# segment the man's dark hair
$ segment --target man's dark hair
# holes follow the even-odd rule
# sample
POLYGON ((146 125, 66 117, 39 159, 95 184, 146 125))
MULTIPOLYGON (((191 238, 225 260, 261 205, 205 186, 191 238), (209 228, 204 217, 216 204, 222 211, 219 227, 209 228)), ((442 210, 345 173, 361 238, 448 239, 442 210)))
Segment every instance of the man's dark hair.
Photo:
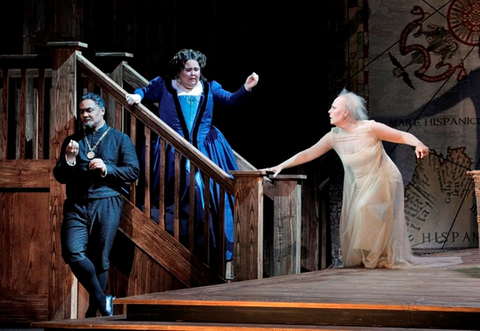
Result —
POLYGON ((99 95, 94 93, 88 92, 90 93, 87 93, 82 96, 82 100, 92 100, 101 108, 105 107, 105 102, 102 96, 99 95))

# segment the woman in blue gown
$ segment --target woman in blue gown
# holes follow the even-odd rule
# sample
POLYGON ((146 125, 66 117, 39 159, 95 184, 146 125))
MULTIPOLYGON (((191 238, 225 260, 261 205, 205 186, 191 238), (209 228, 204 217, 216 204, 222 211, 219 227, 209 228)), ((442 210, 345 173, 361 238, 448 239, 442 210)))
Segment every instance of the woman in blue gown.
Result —
MULTIPOLYGON (((176 53, 170 61, 172 72, 171 78, 155 77, 147 86, 136 89, 133 94, 128 94, 125 99, 131 105, 141 102, 144 98, 152 102, 158 102, 158 114, 161 119, 183 137, 187 140, 227 173, 238 168, 232 148, 222 133, 212 123, 214 105, 231 106, 238 104, 258 82, 259 76, 253 72, 236 92, 225 91, 220 84, 214 80, 209 81, 201 74, 206 64, 206 56, 198 51, 190 49, 182 49, 176 53)), ((165 210, 165 224, 168 231, 173 231, 173 193, 174 177, 174 148, 167 145, 167 158, 165 210)), ((225 199, 225 217, 226 259, 231 261, 233 254, 233 240, 234 236, 233 221, 233 196, 226 194, 225 199)), ((180 220, 180 236, 188 236, 189 200, 189 182, 184 180, 181 187, 180 220)), ((196 190, 195 213, 196 226, 203 222, 203 184, 199 171, 195 175, 196 190)), ((153 192, 158 192, 159 174, 158 164, 159 152, 159 138, 153 146, 153 162, 151 183, 153 192)), ((218 218, 219 190, 218 185, 211 186, 212 206, 210 213, 213 223, 218 218)), ((182 165, 183 173, 182 178, 190 178, 189 164, 186 160, 182 165)), ((152 198, 152 205, 158 206, 158 196, 152 198)), ((152 209, 152 217, 158 221, 158 216, 152 209)))

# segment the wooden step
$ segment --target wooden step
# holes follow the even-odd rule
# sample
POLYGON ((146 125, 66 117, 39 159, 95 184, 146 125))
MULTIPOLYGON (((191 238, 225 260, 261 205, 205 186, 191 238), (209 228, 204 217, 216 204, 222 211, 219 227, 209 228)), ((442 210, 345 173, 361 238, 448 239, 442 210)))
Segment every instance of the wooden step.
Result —
POLYGON ((474 329, 480 327, 480 311, 472 309, 447 307, 420 307, 396 306, 365 305, 308 305, 302 304, 283 306, 276 305, 250 306, 246 302, 243 306, 226 304, 222 306, 212 305, 132 305, 128 307, 127 319, 131 321, 148 321, 171 322, 181 321, 196 323, 207 323, 213 321, 217 323, 235 323, 293 325, 338 325, 368 327, 374 326, 389 327, 420 328, 425 327, 458 329, 474 329))
POLYGON ((32 323, 32 327, 37 328, 61 330, 134 330, 177 331, 310 331, 314 330, 329 331, 434 331, 461 331, 457 329, 447 329, 443 328, 439 329, 431 328, 397 328, 355 326, 323 325, 294 325, 272 324, 229 323, 219 323, 165 322, 129 321, 124 314, 111 317, 102 317, 83 319, 77 319, 57 321, 32 323))

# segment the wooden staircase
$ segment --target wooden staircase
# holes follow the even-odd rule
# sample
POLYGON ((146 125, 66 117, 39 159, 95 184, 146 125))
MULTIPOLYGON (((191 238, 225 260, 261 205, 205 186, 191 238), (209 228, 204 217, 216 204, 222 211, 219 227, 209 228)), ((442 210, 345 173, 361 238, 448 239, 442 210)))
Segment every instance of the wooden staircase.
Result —
MULTIPOLYGON (((185 158, 200 171, 205 183, 217 183, 221 191, 235 196, 235 260, 225 263, 223 236, 219 236, 214 250, 207 240, 203 249, 193 249, 184 241, 180 242, 176 225, 172 235, 150 218, 151 190, 147 180, 131 183, 125 196, 124 212, 112 252, 107 292, 120 297, 224 283, 233 275, 235 281, 299 273, 303 270, 315 270, 326 266, 329 246, 326 241, 327 199, 312 194, 312 208, 302 208, 302 185, 305 175, 280 175, 272 180, 236 153, 239 170, 229 174, 225 172, 163 122, 150 108, 142 104, 131 106, 126 103, 125 95, 148 82, 127 64, 128 53, 97 53, 88 57, 82 53, 89 46, 81 42, 48 42, 49 54, 0 55, 0 173, 0 198, 2 202, 1 250, 4 254, 0 270, 3 274, 0 298, 0 323, 28 323, 35 321, 74 319, 84 316, 88 303, 88 295, 75 278, 61 257, 60 232, 65 188, 53 178, 52 171, 64 139, 78 129, 77 109, 79 97, 89 90, 101 94, 107 103, 107 123, 130 136, 139 154, 150 155, 151 139, 159 137, 162 143, 174 146, 178 163, 185 158), (308 243, 302 243, 301 231, 308 232, 308 243), (308 218, 301 213, 308 211, 308 218)), ((223 222, 219 220, 214 233, 224 233, 223 222)), ((321 176, 321 187, 326 191, 328 179, 321 176)), ((179 167, 175 167, 177 182, 181 181, 179 167)), ((160 155, 159 169, 165 165, 160 155)), ((220 201, 218 215, 224 208, 220 201)), ((117 314, 127 313, 119 308, 117 314)), ((316 182, 309 182, 317 190, 316 182)), ((146 166, 145 178, 149 178, 146 166)))

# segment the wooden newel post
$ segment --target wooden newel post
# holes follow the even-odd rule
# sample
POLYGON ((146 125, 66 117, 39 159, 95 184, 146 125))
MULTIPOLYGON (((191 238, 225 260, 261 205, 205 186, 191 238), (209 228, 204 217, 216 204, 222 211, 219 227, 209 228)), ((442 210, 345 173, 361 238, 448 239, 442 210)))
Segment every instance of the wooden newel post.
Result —
POLYGON ((233 264, 235 279, 238 281, 263 278, 263 193, 263 177, 265 173, 262 171, 230 171, 236 181, 234 196, 235 200, 234 215, 235 228, 234 245, 234 257, 233 264))
MULTIPOLYGON (((477 213, 477 221, 478 233, 480 233, 480 170, 473 170, 471 171, 467 171, 466 173, 472 177, 474 181, 475 186, 474 189, 476 199, 477 213)), ((479 248, 480 246, 480 236, 479 238, 479 248)))
MULTIPOLYGON (((50 167, 52 170, 59 156, 62 143, 65 138, 76 131, 77 97, 78 88, 77 83, 79 74, 77 68, 76 56, 80 49, 87 48, 86 44, 79 42, 49 42, 46 46, 51 47, 52 55, 52 77, 50 123, 50 157, 51 163, 50 167)), ((50 181, 50 211, 52 223, 52 232, 56 237, 49 240, 56 245, 52 249, 52 269, 56 270, 52 278, 50 287, 53 292, 49 294, 53 299, 49 304, 49 318, 78 318, 79 288, 70 270, 61 257, 60 233, 63 203, 65 196, 65 188, 54 179, 51 172, 50 181)), ((88 296, 83 300, 88 301, 88 296)))
POLYGON ((297 274, 301 272, 301 221, 302 212, 301 208, 302 194, 301 186, 302 180, 306 179, 307 175, 279 175, 271 179, 274 185, 265 185, 266 195, 273 197, 273 247, 270 268, 267 273, 271 276, 276 276, 293 274, 297 274))
MULTIPOLYGON (((127 60, 133 58, 133 54, 124 52, 100 52, 95 54, 96 56, 96 66, 100 68, 104 72, 108 73, 107 75, 120 86, 123 87, 124 77, 124 72, 123 67, 127 64, 127 60)), ((116 128, 121 131, 123 131, 122 123, 123 109, 121 105, 117 103, 114 98, 109 98, 105 101, 107 102, 105 117, 107 124, 116 128)))

